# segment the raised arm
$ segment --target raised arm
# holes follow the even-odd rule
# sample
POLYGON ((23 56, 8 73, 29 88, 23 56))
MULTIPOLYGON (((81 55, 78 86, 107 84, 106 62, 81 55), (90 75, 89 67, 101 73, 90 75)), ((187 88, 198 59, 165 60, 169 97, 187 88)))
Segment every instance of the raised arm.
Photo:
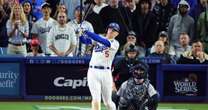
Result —
POLYGON ((89 37, 98 42, 103 44, 104 45, 108 47, 112 46, 111 45, 110 41, 104 38, 103 38, 97 34, 93 33, 94 32, 84 31, 84 35, 85 34, 89 37))

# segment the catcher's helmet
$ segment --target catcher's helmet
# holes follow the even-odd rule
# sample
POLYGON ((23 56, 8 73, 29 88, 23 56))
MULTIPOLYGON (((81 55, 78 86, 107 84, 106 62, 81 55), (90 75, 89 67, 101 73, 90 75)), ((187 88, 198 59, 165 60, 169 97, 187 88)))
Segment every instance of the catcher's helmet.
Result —
POLYGON ((125 52, 125 56, 128 57, 127 53, 128 55, 128 52, 136 52, 137 53, 136 58, 139 54, 139 51, 137 47, 138 46, 136 46, 132 44, 130 44, 127 48, 126 46, 125 52))
POLYGON ((125 49, 125 53, 132 52, 138 52, 138 49, 135 45, 131 44, 125 49))
POLYGON ((141 62, 137 64, 136 65, 131 67, 129 71, 133 76, 134 78, 139 79, 146 79, 148 77, 148 73, 149 67, 146 63, 141 62))
POLYGON ((118 32, 120 31, 120 27, 119 24, 118 24, 114 22, 113 22, 109 24, 107 28, 110 28, 118 32))

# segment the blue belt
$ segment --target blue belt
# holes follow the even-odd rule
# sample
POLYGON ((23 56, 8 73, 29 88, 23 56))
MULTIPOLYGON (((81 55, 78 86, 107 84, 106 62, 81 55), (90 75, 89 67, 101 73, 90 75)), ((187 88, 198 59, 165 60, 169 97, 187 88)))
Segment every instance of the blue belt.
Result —
POLYGON ((103 69, 110 69, 110 67, 98 66, 90 66, 90 68, 103 69))

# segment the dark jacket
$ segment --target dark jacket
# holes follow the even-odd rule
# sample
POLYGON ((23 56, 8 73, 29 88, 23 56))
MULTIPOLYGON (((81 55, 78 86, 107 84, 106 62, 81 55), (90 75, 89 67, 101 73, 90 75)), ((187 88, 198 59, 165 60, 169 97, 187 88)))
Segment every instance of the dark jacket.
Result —
POLYGON ((132 76, 129 72, 130 67, 131 67, 141 62, 142 61, 140 61, 136 59, 137 60, 132 60, 132 61, 125 58, 124 58, 120 60, 115 64, 114 70, 112 74, 113 74, 114 81, 117 89, 119 89, 122 83, 127 80, 132 76))
POLYGON ((140 44, 145 44, 143 45, 147 48, 150 48, 154 43, 157 39, 157 33, 156 35, 157 30, 157 26, 155 16, 152 12, 149 12, 145 15, 141 14, 138 9, 136 9, 133 14, 132 22, 133 24, 133 30, 136 32, 137 36, 137 43, 140 44))
POLYGON ((126 40, 127 32, 128 31, 125 24, 123 19, 125 18, 122 15, 121 10, 122 12, 121 8, 123 7, 113 8, 111 6, 107 6, 103 8, 102 8, 99 14, 101 18, 103 23, 104 29, 106 29, 109 24, 113 22, 115 22, 119 24, 120 28, 119 34, 118 37, 115 38, 119 41, 120 45, 124 45, 126 40))
POLYGON ((167 31, 170 19, 174 13, 174 10, 172 6, 170 5, 172 4, 168 4, 165 6, 160 5, 162 4, 156 4, 153 9, 153 13, 155 14, 156 18, 157 26, 158 24, 157 34, 157 36, 159 32, 163 31, 167 31))
POLYGON ((8 38, 6 26, 6 23, 8 19, 8 17, 3 17, 1 21, 0 19, 0 47, 7 47, 8 45, 8 38))
POLYGON ((208 60, 205 60, 204 62, 200 62, 198 59, 197 60, 195 56, 193 59, 191 59, 187 58, 181 55, 181 57, 177 60, 177 64, 208 64, 208 60))
POLYGON ((183 53, 177 61, 178 64, 208 64, 208 56, 205 52, 204 55, 204 59, 205 60, 201 61, 194 56, 192 52, 193 51, 187 51, 183 53))
POLYGON ((86 20, 92 24, 94 31, 96 34, 105 33, 105 32, 104 29, 105 31, 101 17, 98 15, 100 14, 98 14, 93 11, 92 11, 86 16, 86 20))

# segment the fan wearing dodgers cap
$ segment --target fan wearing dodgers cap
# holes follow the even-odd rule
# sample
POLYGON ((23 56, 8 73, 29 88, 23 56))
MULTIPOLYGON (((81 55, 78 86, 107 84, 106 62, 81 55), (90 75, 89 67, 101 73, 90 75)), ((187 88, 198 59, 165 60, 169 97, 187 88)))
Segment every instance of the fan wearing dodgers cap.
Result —
POLYGON ((40 45, 42 50, 44 54, 49 55, 51 54, 51 51, 47 45, 48 45, 47 42, 48 44, 49 33, 52 27, 57 24, 55 20, 54 19, 50 17, 51 10, 50 8, 50 4, 46 3, 43 3, 41 6, 42 14, 43 12, 43 17, 33 24, 33 26, 31 32, 33 36, 33 37, 37 37, 40 41, 40 45))
POLYGON ((92 44, 93 42, 94 46, 92 56, 89 65, 88 73, 87 74, 87 78, 89 87, 92 97, 92 110, 100 110, 101 94, 103 99, 104 104, 108 110, 116 110, 116 106, 112 100, 112 91, 113 81, 111 68, 113 60, 118 50, 119 46, 119 42, 115 39, 119 34, 120 28, 118 24, 116 23, 110 23, 107 28, 105 37, 96 34, 92 32, 86 31, 83 32, 82 36, 80 36, 80 41, 81 41, 86 44, 92 44))

